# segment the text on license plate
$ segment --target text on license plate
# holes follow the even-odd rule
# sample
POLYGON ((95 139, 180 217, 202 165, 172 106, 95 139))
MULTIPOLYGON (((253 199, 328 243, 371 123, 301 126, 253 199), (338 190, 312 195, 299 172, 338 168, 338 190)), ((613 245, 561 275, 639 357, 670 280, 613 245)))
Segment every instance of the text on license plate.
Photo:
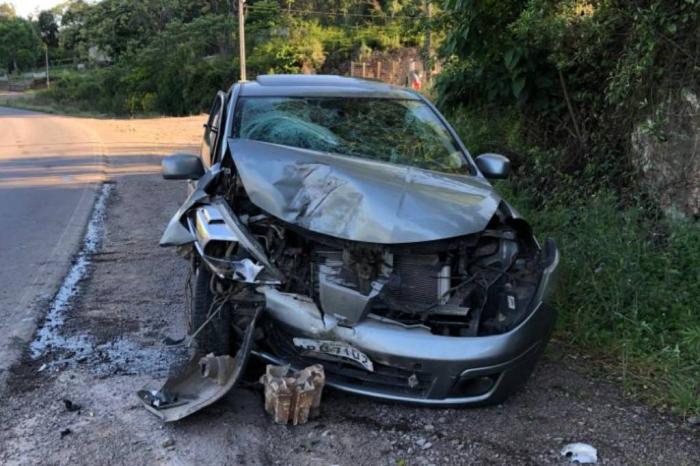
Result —
POLYGON ((308 351, 335 356, 355 361, 367 370, 373 373, 373 364, 369 357, 359 350, 346 343, 336 341, 322 340, 318 340, 303 338, 293 338, 293 342, 296 347, 308 351))

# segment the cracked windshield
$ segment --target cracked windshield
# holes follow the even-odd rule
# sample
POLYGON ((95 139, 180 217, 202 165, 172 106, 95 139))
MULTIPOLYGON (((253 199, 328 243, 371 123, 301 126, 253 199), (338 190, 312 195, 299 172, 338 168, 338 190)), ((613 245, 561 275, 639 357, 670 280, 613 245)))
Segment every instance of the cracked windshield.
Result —
POLYGON ((423 102, 401 99, 298 98, 264 97, 248 97, 242 99, 237 110, 233 134, 238 137, 271 143, 404 165, 455 174, 469 174, 469 169, 465 157, 448 131, 429 106, 423 102))

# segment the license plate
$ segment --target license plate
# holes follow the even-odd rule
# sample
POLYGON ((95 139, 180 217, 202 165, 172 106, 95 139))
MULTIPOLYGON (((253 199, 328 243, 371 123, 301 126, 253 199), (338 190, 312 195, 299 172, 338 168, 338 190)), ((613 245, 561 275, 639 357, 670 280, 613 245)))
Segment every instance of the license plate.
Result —
POLYGON ((293 342, 295 346, 306 351, 335 356, 351 360, 359 364, 370 372, 373 372, 373 364, 367 355, 357 349, 346 343, 335 341, 307 339, 305 338, 294 338, 293 342))

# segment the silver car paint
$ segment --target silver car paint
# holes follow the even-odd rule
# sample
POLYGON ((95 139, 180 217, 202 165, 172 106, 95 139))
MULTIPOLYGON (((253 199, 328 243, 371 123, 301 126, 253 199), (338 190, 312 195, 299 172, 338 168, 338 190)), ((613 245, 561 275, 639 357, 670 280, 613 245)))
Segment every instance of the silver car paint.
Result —
POLYGON ((450 175, 417 168, 243 139, 229 139, 228 144, 238 172, 250 200, 266 212, 282 220, 310 231, 352 241, 380 244, 394 244, 433 241, 476 233, 484 229, 498 208, 501 198, 485 180, 469 175, 450 175))
MULTIPOLYGON (((193 216, 187 218, 189 230, 194 232, 196 239, 194 245, 200 256, 214 273, 222 277, 229 277, 237 281, 245 283, 256 283, 279 284, 279 280, 272 277, 264 277, 260 274, 266 267, 248 258, 237 259, 231 258, 217 258, 207 255, 207 246, 211 241, 240 244, 245 241, 246 232, 237 231, 235 226, 227 224, 220 210, 220 206, 215 203, 196 207, 193 216)), ((267 264, 267 258, 263 255, 263 259, 267 264)))
MULTIPOLYGON (((451 366, 439 372, 447 377, 454 373, 453 366, 465 364, 464 374, 498 371, 512 365, 534 351, 540 342, 518 355, 514 351, 528 341, 532 341, 549 318, 540 318, 546 311, 540 302, 558 261, 558 254, 543 274, 532 304, 533 310, 528 318, 516 328, 505 334, 478 338, 458 338, 433 335, 424 326, 409 326, 371 315, 352 328, 329 313, 322 313, 313 301, 305 296, 283 293, 270 286, 257 288, 266 296, 266 312, 277 321, 298 329, 300 334, 352 342, 359 348, 372 348, 374 361, 387 363, 398 362, 405 354, 439 368, 446 364, 451 366), (440 343, 433 348, 432 343, 440 343)), ((183 216, 194 207, 212 203, 205 190, 222 169, 216 164, 202 179, 171 221, 161 241, 161 245, 182 245, 195 241, 194 235, 184 226, 183 216)), ((469 180, 465 183, 484 194, 485 205, 480 206, 482 217, 491 217, 501 200, 476 168, 473 177, 456 177, 469 180)), ((500 377, 494 388, 487 393, 474 398, 420 399, 423 404, 462 404, 489 398, 501 381, 500 377)), ((383 394, 352 385, 328 383, 348 391, 396 400, 419 401, 414 397, 383 394)), ((235 85, 229 103, 225 136, 228 143, 237 142, 230 138, 231 122, 238 94, 245 86, 235 85)), ((442 190, 444 195, 449 196, 442 188, 455 178, 441 174, 434 179, 435 183, 422 183, 424 188, 442 190)), ((295 163, 283 157, 273 168, 278 172, 284 168, 295 170, 295 163)), ((274 204, 283 190, 279 185, 267 200, 274 204)), ((296 192, 311 194, 304 186, 304 180, 297 180, 296 192)), ((285 363, 285 361, 274 361, 274 355, 255 353, 272 362, 285 363)), ((254 165, 254 157, 266 155, 259 152, 248 154, 249 162, 254 165)), ((504 202, 511 216, 517 219, 520 215, 504 202)), ((463 223, 473 228, 473 233, 482 230, 468 221, 463 223)), ((295 152, 292 148, 276 146, 289 154, 295 152)), ((263 176, 265 171, 252 169, 255 176, 263 176)), ((456 137, 454 131, 438 112, 439 117, 456 137)), ((469 161, 473 163, 461 142, 456 138, 469 161)), ((222 144, 222 156, 230 146, 222 144)), ((372 186, 374 180, 369 179, 368 186, 372 186)), ((467 194, 458 190, 455 195, 467 194)), ((469 234, 462 230, 458 235, 469 234)), ((287 206, 282 201, 278 207, 287 206)), ((434 385, 444 385, 443 381, 434 385)), ((321 204, 327 204, 323 198, 321 204)))
POLYGON ((213 164, 197 182, 194 189, 169 222, 160 240, 160 246, 177 246, 195 242, 195 234, 187 228, 183 220, 184 215, 193 207, 198 204, 206 201, 209 197, 206 188, 215 180, 222 171, 220 164, 213 164))

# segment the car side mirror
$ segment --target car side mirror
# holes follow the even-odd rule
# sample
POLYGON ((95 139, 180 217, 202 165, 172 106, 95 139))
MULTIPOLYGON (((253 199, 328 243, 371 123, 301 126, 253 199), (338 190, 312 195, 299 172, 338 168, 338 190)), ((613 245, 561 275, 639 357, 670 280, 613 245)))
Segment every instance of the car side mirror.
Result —
POLYGON ((475 160, 475 161, 479 169, 486 178, 497 179, 502 179, 507 178, 510 172, 510 160, 506 157, 502 155, 490 153, 479 155, 475 160))
POLYGON ((200 157, 190 154, 173 154, 162 159, 161 166, 162 177, 167 180, 195 180, 200 178, 204 174, 204 170, 200 157))

